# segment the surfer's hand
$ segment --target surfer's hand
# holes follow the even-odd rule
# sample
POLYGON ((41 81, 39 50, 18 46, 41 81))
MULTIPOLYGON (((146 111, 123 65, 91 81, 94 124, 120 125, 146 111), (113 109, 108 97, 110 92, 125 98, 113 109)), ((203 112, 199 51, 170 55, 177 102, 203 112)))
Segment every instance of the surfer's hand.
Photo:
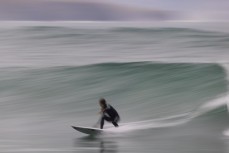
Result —
POLYGON ((103 114, 105 110, 106 109, 101 109, 101 112, 100 110, 99 114, 103 114))

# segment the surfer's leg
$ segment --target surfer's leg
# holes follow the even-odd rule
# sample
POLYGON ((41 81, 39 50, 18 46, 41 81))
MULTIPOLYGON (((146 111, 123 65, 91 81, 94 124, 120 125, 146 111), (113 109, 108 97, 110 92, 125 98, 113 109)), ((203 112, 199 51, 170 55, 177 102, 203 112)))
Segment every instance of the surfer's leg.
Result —
POLYGON ((100 127, 100 129, 103 129, 104 124, 104 120, 108 121, 108 122, 112 121, 111 118, 104 116, 101 118, 100 127))
POLYGON ((120 126, 115 122, 112 122, 112 124, 116 127, 120 126))
POLYGON ((100 129, 103 129, 104 123, 104 117, 102 117, 100 123, 100 129))
POLYGON ((120 126, 117 124, 120 119, 119 116, 117 116, 113 119, 112 120, 112 124, 116 127, 120 126))

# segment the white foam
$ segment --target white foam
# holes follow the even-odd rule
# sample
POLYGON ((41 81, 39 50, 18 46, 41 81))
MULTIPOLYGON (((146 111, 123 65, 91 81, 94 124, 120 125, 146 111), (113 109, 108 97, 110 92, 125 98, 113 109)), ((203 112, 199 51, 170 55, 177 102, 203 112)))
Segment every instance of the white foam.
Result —
POLYGON ((229 136, 229 129, 228 129, 224 131, 223 134, 225 136, 229 136))
POLYGON ((157 128, 162 128, 175 126, 186 123, 187 122, 190 120, 189 114, 179 114, 181 115, 171 116, 163 118, 148 120, 133 122, 126 123, 120 124, 121 125, 117 128, 113 127, 106 128, 105 131, 109 133, 123 133, 130 132, 138 130, 150 129, 157 128))

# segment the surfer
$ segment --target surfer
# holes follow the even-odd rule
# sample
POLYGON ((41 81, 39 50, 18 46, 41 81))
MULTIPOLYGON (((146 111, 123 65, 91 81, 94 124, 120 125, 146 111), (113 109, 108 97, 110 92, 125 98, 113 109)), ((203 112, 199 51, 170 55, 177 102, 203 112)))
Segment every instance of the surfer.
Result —
POLYGON ((99 102, 101 109, 100 114, 102 115, 101 117, 100 124, 100 128, 103 129, 104 123, 104 121, 106 121, 110 122, 116 127, 120 126, 118 124, 118 123, 120 119, 120 117, 116 110, 111 106, 112 105, 107 104, 106 100, 103 98, 102 97, 99 101, 99 102))

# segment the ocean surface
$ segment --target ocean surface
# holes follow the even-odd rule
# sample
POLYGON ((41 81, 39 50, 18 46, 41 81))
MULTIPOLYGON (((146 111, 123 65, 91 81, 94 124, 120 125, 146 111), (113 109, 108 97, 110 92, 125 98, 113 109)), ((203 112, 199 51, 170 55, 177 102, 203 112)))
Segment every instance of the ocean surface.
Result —
POLYGON ((143 24, 138 23, 68 22, 1 22, 0 27, 0 153, 9 153, 25 152, 34 153, 49 153, 53 152, 68 153, 229 153, 229 119, 227 106, 229 99, 228 93, 229 67, 229 23, 175 23, 168 22, 143 24), (84 126, 93 127, 100 117, 98 101, 103 96, 119 113, 121 117, 120 128, 115 128, 109 123, 105 123, 106 132, 99 136, 91 137, 74 130, 71 126, 84 126))

